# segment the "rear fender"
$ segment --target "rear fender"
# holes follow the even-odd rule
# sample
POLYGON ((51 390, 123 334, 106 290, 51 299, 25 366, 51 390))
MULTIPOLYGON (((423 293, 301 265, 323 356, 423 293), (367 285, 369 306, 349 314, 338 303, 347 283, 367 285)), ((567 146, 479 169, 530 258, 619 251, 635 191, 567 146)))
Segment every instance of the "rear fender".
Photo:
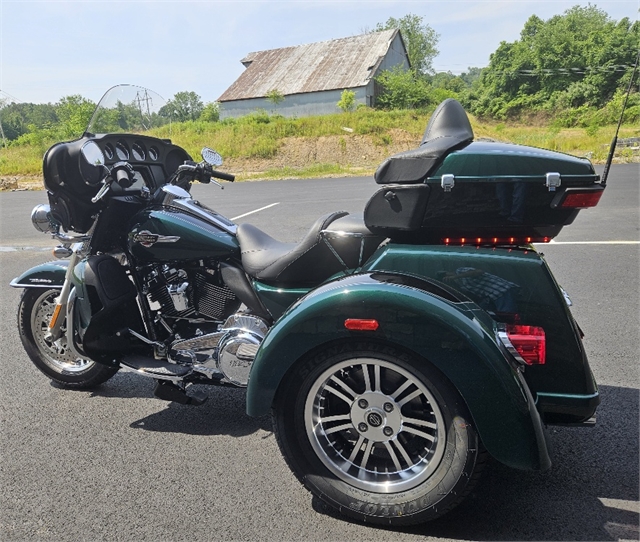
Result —
POLYGON ((366 273, 336 280, 313 291, 297 302, 280 318, 264 339, 251 370, 247 393, 247 411, 250 416, 261 416, 268 412, 277 393, 278 387, 289 370, 301 359, 320 348, 335 347, 346 341, 378 342, 411 351, 422 359, 427 360, 449 379, 465 400, 486 449, 498 460, 511 467, 530 470, 546 470, 550 464, 541 421, 530 392, 517 366, 500 347, 491 321, 486 314, 468 300, 459 298, 445 286, 411 276, 389 273, 366 273), (376 319, 380 327, 375 331, 348 331, 343 324, 347 318, 376 319))
POLYGON ((69 264, 69 260, 59 260, 48 262, 31 268, 12 280, 9 285, 16 288, 54 288, 61 289, 64 283, 66 272, 69 264))

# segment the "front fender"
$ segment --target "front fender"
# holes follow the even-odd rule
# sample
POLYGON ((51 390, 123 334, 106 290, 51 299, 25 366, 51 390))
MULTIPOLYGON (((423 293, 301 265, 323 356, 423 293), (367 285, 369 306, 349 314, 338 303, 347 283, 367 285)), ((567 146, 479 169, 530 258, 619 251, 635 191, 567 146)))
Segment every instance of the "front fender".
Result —
POLYGON ((378 341, 411 351, 435 366, 451 381, 466 402, 484 445, 491 455, 508 466, 530 470, 546 470, 550 465, 541 421, 530 392, 520 372, 509 361, 497 341, 491 320, 477 306, 465 299, 456 298, 452 291, 428 281, 392 273, 366 273, 336 280, 313 291, 293 305, 272 328, 263 341, 252 368, 247 391, 247 413, 253 416, 261 416, 269 411, 280 383, 291 367, 301 358, 324 345, 335 344, 341 341, 378 341), (343 324, 347 318, 375 319, 380 323, 377 331, 348 331, 343 324))
POLYGON ((9 285, 16 288, 62 288, 69 262, 68 260, 59 260, 48 262, 31 268, 12 280, 9 285))

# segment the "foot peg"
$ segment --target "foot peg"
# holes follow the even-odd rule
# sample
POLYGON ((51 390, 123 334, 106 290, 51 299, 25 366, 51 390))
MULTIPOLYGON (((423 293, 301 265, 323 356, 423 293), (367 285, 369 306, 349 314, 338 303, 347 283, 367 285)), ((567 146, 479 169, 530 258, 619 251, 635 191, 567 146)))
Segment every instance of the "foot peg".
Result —
POLYGON ((203 392, 197 393, 192 396, 187 395, 186 391, 183 389, 170 382, 157 380, 154 391, 154 395, 159 399, 171 402, 188 405, 199 406, 206 402, 208 398, 203 392))

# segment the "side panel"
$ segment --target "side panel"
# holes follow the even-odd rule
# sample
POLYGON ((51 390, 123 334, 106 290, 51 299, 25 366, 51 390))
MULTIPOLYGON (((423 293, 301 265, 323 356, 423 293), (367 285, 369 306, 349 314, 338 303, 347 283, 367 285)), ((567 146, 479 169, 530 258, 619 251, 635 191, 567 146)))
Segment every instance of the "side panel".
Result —
POLYGON ((369 259, 363 271, 398 271, 444 282, 467 296, 496 320, 542 327, 546 336, 547 360, 545 365, 527 367, 524 376, 547 423, 577 423, 590 418, 599 402, 597 386, 590 369, 579 331, 560 289, 542 256, 534 250, 491 248, 404 245, 391 243, 369 259))
POLYGON ((264 415, 270 408, 280 383, 287 372, 299 359, 320 347, 338 347, 342 341, 373 341, 410 350, 436 367, 455 385, 468 405, 484 444, 496 459, 515 468, 544 470, 550 466, 540 419, 529 391, 519 372, 507 362, 483 313, 470 303, 454 303, 417 289, 385 281, 385 274, 365 274, 339 279, 314 291, 292 306, 268 333, 252 366, 247 395, 247 412, 254 416, 264 415), (376 332, 349 331, 343 326, 346 318, 377 319, 380 325, 376 332))
POLYGON ((11 281, 10 286, 18 288, 62 288, 69 262, 68 260, 59 260, 48 262, 34 267, 26 271, 11 281))

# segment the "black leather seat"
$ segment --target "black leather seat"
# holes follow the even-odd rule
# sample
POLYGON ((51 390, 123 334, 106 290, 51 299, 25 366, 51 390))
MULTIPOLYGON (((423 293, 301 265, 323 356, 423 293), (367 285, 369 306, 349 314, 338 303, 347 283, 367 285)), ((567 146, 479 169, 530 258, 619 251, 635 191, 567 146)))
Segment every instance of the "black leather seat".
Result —
POLYGON ((396 154, 386 159, 379 167, 375 174, 375 179, 378 184, 411 183, 417 183, 423 181, 440 163, 450 151, 464 146, 473 140, 474 134, 467 115, 460 103, 453 99, 447 99, 438 106, 432 115, 426 129, 420 146, 416 149, 396 154))
POLYGON ((291 287, 317 285, 338 272, 345 271, 345 267, 353 268, 364 262, 384 238, 373 235, 364 225, 362 217, 353 217, 346 212, 340 211, 321 216, 312 226, 300 243, 284 243, 276 240, 255 226, 246 223, 238 226, 237 237, 240 245, 242 262, 244 269, 248 275, 266 283, 291 287), (336 242, 334 236, 339 237, 341 233, 353 233, 354 237, 343 237, 336 242), (320 233, 324 230, 329 230, 325 241, 320 233), (326 242, 330 242, 334 250, 326 242), (362 238, 366 238, 363 245, 362 238), (336 257, 335 250, 340 258, 336 257))

